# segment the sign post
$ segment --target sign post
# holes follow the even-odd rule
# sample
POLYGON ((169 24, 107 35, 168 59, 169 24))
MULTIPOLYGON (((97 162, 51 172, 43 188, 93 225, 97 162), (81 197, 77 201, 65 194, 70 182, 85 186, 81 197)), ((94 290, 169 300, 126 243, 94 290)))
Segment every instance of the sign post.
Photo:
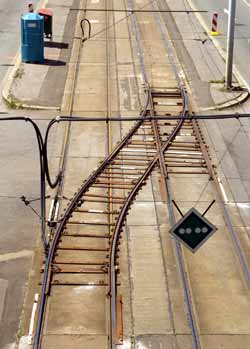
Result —
POLYGON ((226 86, 229 90, 232 86, 233 65, 234 42, 235 21, 236 7, 236 0, 229 0, 229 8, 228 27, 227 48, 226 72, 225 78, 226 80, 226 86))

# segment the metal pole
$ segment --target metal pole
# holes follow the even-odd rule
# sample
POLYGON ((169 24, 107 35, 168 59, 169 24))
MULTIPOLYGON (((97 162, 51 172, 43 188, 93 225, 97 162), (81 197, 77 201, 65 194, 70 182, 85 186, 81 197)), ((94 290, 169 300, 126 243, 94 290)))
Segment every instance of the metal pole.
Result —
POLYGON ((233 61, 234 41, 235 22, 236 4, 236 0, 229 0, 229 7, 228 24, 228 28, 227 47, 227 51, 226 72, 226 86, 229 90, 232 86, 232 81, 233 61))

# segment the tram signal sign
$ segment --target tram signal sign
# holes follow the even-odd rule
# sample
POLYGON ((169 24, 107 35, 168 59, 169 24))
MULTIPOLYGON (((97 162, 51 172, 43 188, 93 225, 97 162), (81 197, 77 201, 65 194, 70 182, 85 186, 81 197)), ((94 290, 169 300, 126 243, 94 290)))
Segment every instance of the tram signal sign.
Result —
POLYGON ((172 235, 183 243, 186 247, 190 249, 193 253, 197 251, 200 247, 217 229, 212 223, 211 223, 194 208, 192 208, 185 214, 183 218, 174 225, 170 231, 172 235))

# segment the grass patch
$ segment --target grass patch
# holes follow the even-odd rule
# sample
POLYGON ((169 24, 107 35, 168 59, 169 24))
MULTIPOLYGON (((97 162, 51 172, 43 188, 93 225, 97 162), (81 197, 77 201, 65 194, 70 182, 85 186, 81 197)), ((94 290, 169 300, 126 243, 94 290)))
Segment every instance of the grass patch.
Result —
POLYGON ((215 80, 209 80, 209 83, 214 84, 224 84, 225 82, 225 78, 221 78, 223 79, 215 80))
POLYGON ((5 99, 4 98, 5 102, 10 109, 24 109, 24 108, 21 102, 16 98, 15 97, 15 96, 10 93, 11 94, 9 94, 7 99, 5 99))
POLYGON ((23 76, 25 72, 24 73, 24 69, 25 68, 21 67, 17 69, 15 73, 13 78, 16 79, 21 79, 23 76))

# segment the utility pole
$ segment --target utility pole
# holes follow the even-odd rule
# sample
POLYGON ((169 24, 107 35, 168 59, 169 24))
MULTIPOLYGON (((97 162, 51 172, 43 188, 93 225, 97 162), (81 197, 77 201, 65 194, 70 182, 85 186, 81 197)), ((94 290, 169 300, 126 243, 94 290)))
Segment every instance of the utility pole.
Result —
POLYGON ((228 28, 227 47, 227 51, 226 72, 226 86, 229 90, 232 86, 232 81, 233 65, 233 61, 234 41, 235 24, 236 4, 236 0, 229 0, 229 5, 228 24, 228 28))

